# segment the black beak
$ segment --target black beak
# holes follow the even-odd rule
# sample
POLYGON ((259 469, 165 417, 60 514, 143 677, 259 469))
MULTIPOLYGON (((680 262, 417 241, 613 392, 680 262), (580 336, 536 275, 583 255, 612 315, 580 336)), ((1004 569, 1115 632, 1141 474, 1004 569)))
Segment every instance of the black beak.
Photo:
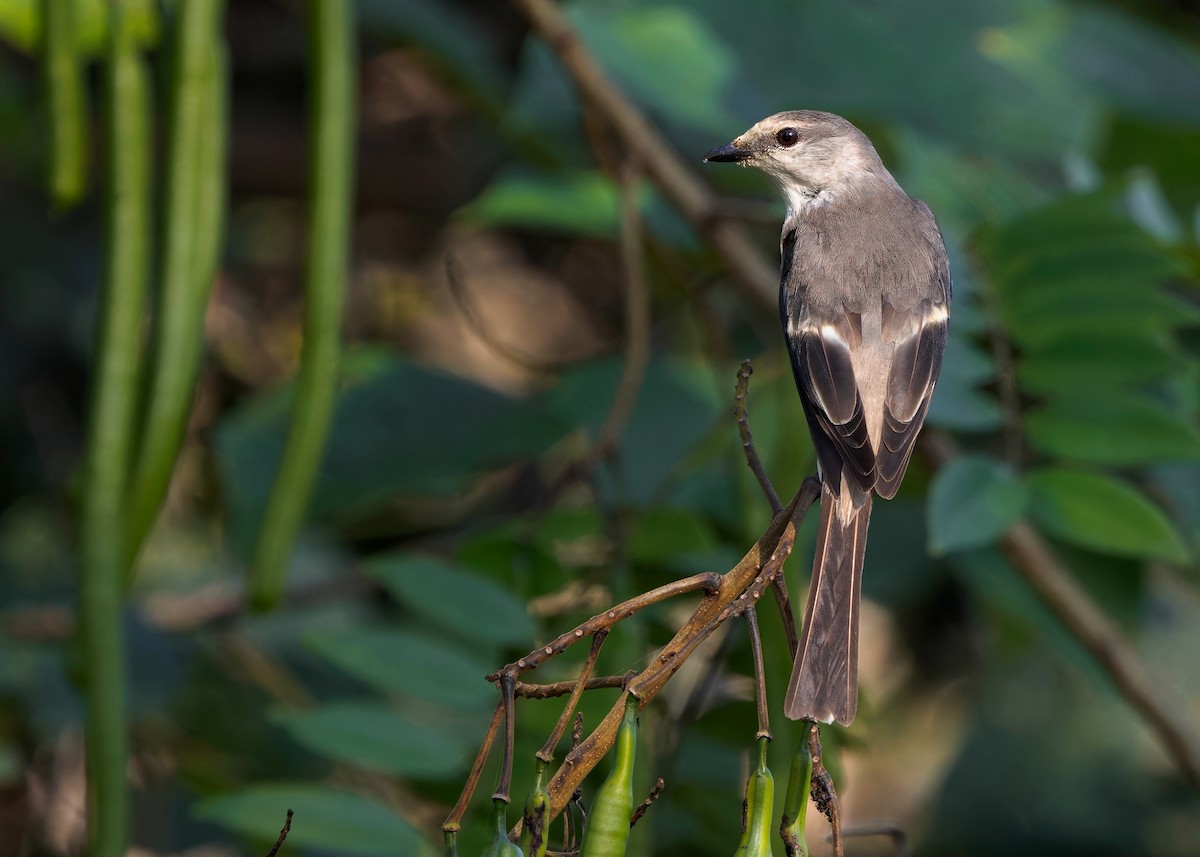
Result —
POLYGON ((704 163, 711 162, 731 162, 735 163, 744 161, 750 158, 752 154, 751 150, 737 147, 731 143, 717 147, 707 152, 703 159, 704 163))

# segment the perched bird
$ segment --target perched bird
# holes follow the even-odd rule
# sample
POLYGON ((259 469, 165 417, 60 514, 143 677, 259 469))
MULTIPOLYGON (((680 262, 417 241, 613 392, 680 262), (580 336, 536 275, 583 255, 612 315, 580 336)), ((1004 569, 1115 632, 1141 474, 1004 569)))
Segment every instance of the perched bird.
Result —
POLYGON ((946 347, 951 289, 949 265, 940 230, 928 206, 906 194, 888 171, 866 135, 840 116, 816 111, 788 111, 765 118, 729 144, 710 150, 704 161, 732 162, 762 170, 777 183, 788 205, 781 235, 780 310, 793 371, 814 444, 822 487, 819 532, 801 640, 786 696, 785 711, 788 718, 849 724, 856 715, 861 573, 874 492, 889 500, 897 492, 928 408, 946 347))

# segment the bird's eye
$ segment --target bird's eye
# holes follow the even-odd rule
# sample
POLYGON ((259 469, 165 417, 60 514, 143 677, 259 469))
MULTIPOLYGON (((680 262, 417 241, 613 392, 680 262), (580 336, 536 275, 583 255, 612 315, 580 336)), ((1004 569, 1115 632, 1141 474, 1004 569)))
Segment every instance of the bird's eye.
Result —
POLYGON ((795 128, 790 127, 786 127, 777 132, 776 139, 781 146, 788 147, 794 146, 799 140, 799 134, 795 128))

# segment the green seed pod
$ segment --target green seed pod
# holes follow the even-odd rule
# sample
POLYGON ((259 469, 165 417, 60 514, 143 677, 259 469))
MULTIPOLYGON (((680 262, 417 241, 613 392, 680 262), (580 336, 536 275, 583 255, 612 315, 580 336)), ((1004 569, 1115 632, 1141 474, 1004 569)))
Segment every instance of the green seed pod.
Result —
POLYGON ((801 738, 799 747, 793 757, 779 833, 784 843, 787 857, 808 857, 809 853, 805 837, 806 813, 809 796, 813 766, 813 761, 808 742, 807 728, 801 738))
POLYGON ((521 857, 521 851, 519 847, 508 839, 508 834, 506 816, 506 802, 498 798, 493 798, 493 809, 492 818, 494 826, 494 835, 492 840, 484 850, 482 857, 521 857))
POLYGON ((547 768, 547 761, 538 758, 535 765, 535 779, 525 805, 520 849, 522 854, 528 857, 545 857, 547 849, 547 840, 545 819, 549 798, 545 783, 547 768))
POLYGON ((766 764, 767 746, 770 739, 765 736, 758 738, 758 761, 747 782, 745 818, 743 836, 734 857, 774 857, 771 844, 774 785, 773 777, 766 764))
POLYGON ((617 733, 615 759, 611 772, 598 791, 589 814, 579 857, 624 857, 633 809, 633 791, 632 786, 636 741, 638 701, 632 694, 626 698, 625 712, 617 733))

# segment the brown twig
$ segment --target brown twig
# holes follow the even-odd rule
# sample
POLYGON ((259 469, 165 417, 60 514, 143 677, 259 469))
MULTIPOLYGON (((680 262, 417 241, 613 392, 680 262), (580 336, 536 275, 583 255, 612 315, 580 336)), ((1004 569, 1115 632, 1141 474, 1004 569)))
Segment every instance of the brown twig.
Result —
POLYGON ((664 780, 660 777, 650 791, 647 796, 632 813, 630 820, 631 829, 645 814, 648 809, 660 796, 665 786, 664 780))
MULTIPOLYGON (((747 463, 771 506, 773 513, 777 513, 783 506, 757 452, 749 425, 748 406, 749 377, 753 372, 752 361, 744 358, 737 374, 734 414, 747 463)), ((784 575, 777 575, 773 581, 773 591, 793 659, 798 651, 799 635, 784 575)))
POLYGON ((817 808, 831 824, 832 842, 834 857, 843 857, 844 853, 842 838, 839 801, 832 779, 823 763, 823 752, 820 740, 819 729, 815 723, 806 721, 809 725, 809 748, 813 763, 810 791, 811 798, 817 808))
POLYGON ((755 606, 751 606, 743 612, 750 640, 755 681, 755 695, 758 723, 756 738, 766 737, 771 738, 764 666, 761 640, 758 627, 755 606))
POLYGON ((289 808, 286 812, 286 819, 277 839, 273 846, 265 857, 276 857, 285 840, 290 830, 293 817, 293 810, 289 808))
POLYGON ((752 360, 743 359, 737 374, 734 414, 747 464, 758 482, 771 507, 773 513, 778 513, 782 508, 782 503, 757 453, 749 425, 747 406, 749 379, 753 372, 752 360))
POLYGON ((593 635, 591 648, 573 688, 571 695, 551 734, 543 746, 534 756, 548 763, 553 760, 554 750, 566 729, 582 694, 587 686, 590 674, 603 644, 609 633, 608 629, 600 629, 593 635))
POLYGON ((505 731, 503 753, 498 786, 492 800, 503 800, 506 804, 510 803, 511 780, 515 738, 515 677, 506 673, 500 677, 501 704, 504 712, 505 731))
MULTIPOLYGON (((546 699, 559 697, 573 693, 580 683, 578 679, 542 684, 517 682, 515 686, 516 696, 520 698, 531 699, 546 699)), ((613 689, 619 689, 625 686, 632 674, 628 673, 623 675, 617 675, 589 678, 584 685, 584 690, 613 689)))
POLYGON ((686 593, 702 590, 711 595, 719 590, 723 576, 715 572, 707 572, 681 579, 641 594, 596 615, 542 647, 532 651, 524 657, 487 676, 487 680, 495 682, 504 674, 519 675, 536 668, 543 662, 560 653, 581 640, 601 630, 607 630, 617 623, 652 605, 686 593))
MULTIPOLYGON (((1110 677, 1117 690, 1154 730, 1183 776, 1195 788, 1200 789, 1200 737, 1184 703, 1165 690, 1169 686, 1160 680, 1140 661, 1117 627, 1079 584, 1042 537, 1031 525, 1022 522, 1017 524, 1001 537, 1000 545, 1011 565, 1110 677)), ((931 458, 943 465, 957 456, 958 452, 953 443, 943 435, 929 431, 923 439, 924 448, 931 458)))
POLYGON ((495 709, 492 718, 458 801, 442 825, 443 832, 458 832, 461 828, 461 821, 477 786, 500 724, 504 711, 503 701, 499 701, 495 709))

